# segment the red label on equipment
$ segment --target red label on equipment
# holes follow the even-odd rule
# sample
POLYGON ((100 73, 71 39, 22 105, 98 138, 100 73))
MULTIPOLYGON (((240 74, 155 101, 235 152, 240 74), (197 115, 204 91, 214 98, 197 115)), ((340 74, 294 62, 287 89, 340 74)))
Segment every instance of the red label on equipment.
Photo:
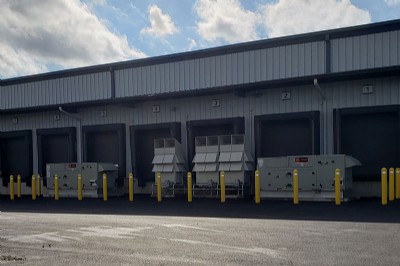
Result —
POLYGON ((296 157, 295 160, 296 163, 303 163, 308 162, 308 157, 296 157))
POLYGON ((69 168, 76 168, 76 163, 70 163, 69 166, 69 168))

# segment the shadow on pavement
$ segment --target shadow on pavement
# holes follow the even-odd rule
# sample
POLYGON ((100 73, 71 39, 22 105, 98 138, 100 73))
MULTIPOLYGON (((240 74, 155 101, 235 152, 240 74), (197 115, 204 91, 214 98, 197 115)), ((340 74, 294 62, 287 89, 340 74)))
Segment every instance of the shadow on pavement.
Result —
POLYGON ((202 199, 194 198, 192 203, 188 203, 185 198, 164 198, 161 203, 157 203, 155 199, 148 196, 136 195, 134 201, 130 203, 127 198, 110 198, 106 203, 101 199, 84 199, 80 202, 73 198, 63 198, 58 201, 48 198, 39 198, 33 202, 29 197, 25 197, 11 201, 3 196, 0 200, 0 211, 5 212, 59 213, 80 214, 138 215, 155 216, 172 216, 205 217, 232 218, 269 219, 298 220, 327 221, 370 222, 389 223, 400 223, 400 201, 391 202, 386 206, 381 206, 379 199, 367 200, 360 200, 344 203, 340 206, 335 206, 334 202, 301 202, 296 207, 291 201, 265 200, 257 206, 252 199, 227 199, 225 203, 221 203, 218 199, 202 199))

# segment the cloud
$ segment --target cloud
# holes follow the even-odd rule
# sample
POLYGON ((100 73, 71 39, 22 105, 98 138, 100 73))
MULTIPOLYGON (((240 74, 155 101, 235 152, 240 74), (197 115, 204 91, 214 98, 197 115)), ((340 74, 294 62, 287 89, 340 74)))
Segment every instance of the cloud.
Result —
POLYGON ((256 13, 243 8, 239 0, 198 0, 194 7, 195 11, 200 19, 197 23, 197 31, 202 38, 210 42, 224 41, 230 43, 240 42, 254 40, 259 38, 257 30, 258 17, 256 13))
POLYGON ((142 34, 148 34, 152 35, 156 37, 163 37, 167 35, 171 35, 177 32, 178 32, 178 30, 171 18, 168 14, 163 13, 161 9, 156 5, 151 5, 148 9, 150 24, 151 22, 151 27, 145 28, 144 28, 139 32, 142 34))
POLYGON ((264 25, 268 33, 268 37, 275 37, 322 30, 349 26, 353 25, 371 23, 371 17, 370 13, 355 6, 348 0, 326 0, 322 1, 318 0, 281 0, 264 6, 262 12, 264 19, 264 25))
POLYGON ((189 44, 188 47, 188 51, 192 51, 193 49, 197 47, 197 42, 193 39, 189 37, 188 40, 189 44))
POLYGON ((139 50, 129 46, 126 36, 111 32, 104 22, 91 13, 88 7, 77 0, 44 0, 32 2, 27 0, 23 1, 14 1, 0 0, 0 5, 2 9, 0 21, 0 74, 2 78, 36 73, 62 68, 69 68, 124 60, 145 57, 144 53, 139 50))
POLYGON ((385 0, 386 3, 390 6, 399 5, 400 4, 400 0, 385 0))

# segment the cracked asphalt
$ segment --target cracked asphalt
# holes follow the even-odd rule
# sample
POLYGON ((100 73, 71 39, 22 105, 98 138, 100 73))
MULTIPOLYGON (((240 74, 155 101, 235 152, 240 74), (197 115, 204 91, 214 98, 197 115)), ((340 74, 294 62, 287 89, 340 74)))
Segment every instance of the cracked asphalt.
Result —
POLYGON ((61 199, 58 203, 51 199, 41 198, 34 202, 27 198, 18 199, 13 202, 6 198, 0 198, 0 264, 13 265, 223 265, 399 265, 400 261, 399 249, 400 229, 400 202, 391 203, 387 206, 381 206, 378 200, 349 202, 337 207, 331 202, 302 202, 297 207, 288 201, 263 201, 260 205, 256 205, 249 199, 228 200, 224 205, 216 199, 195 199, 190 205, 183 198, 165 199, 160 204, 148 197, 142 196, 129 203, 126 198, 112 198, 107 203, 99 199, 84 199, 81 203, 74 199, 61 199))

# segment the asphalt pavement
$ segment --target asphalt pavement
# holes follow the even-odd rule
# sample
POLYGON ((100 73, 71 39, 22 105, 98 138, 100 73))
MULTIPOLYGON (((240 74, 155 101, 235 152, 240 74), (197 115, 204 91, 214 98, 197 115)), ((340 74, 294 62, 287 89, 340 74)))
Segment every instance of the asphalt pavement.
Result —
POLYGON ((390 202, 388 206, 381 206, 378 199, 348 202, 336 207, 333 202, 301 202, 296 206, 290 201, 265 200, 257 206, 251 199, 229 199, 223 204, 217 199, 194 199, 190 204, 183 198, 168 198, 159 203, 153 198, 145 196, 135 196, 134 202, 130 202, 125 198, 111 198, 106 203, 99 199, 85 199, 79 203, 76 199, 62 199, 58 201, 48 198, 40 198, 34 202, 28 197, 11 201, 7 198, 0 198, 0 264, 17 265, 205 265, 399 265, 400 213, 400 202, 390 202))

